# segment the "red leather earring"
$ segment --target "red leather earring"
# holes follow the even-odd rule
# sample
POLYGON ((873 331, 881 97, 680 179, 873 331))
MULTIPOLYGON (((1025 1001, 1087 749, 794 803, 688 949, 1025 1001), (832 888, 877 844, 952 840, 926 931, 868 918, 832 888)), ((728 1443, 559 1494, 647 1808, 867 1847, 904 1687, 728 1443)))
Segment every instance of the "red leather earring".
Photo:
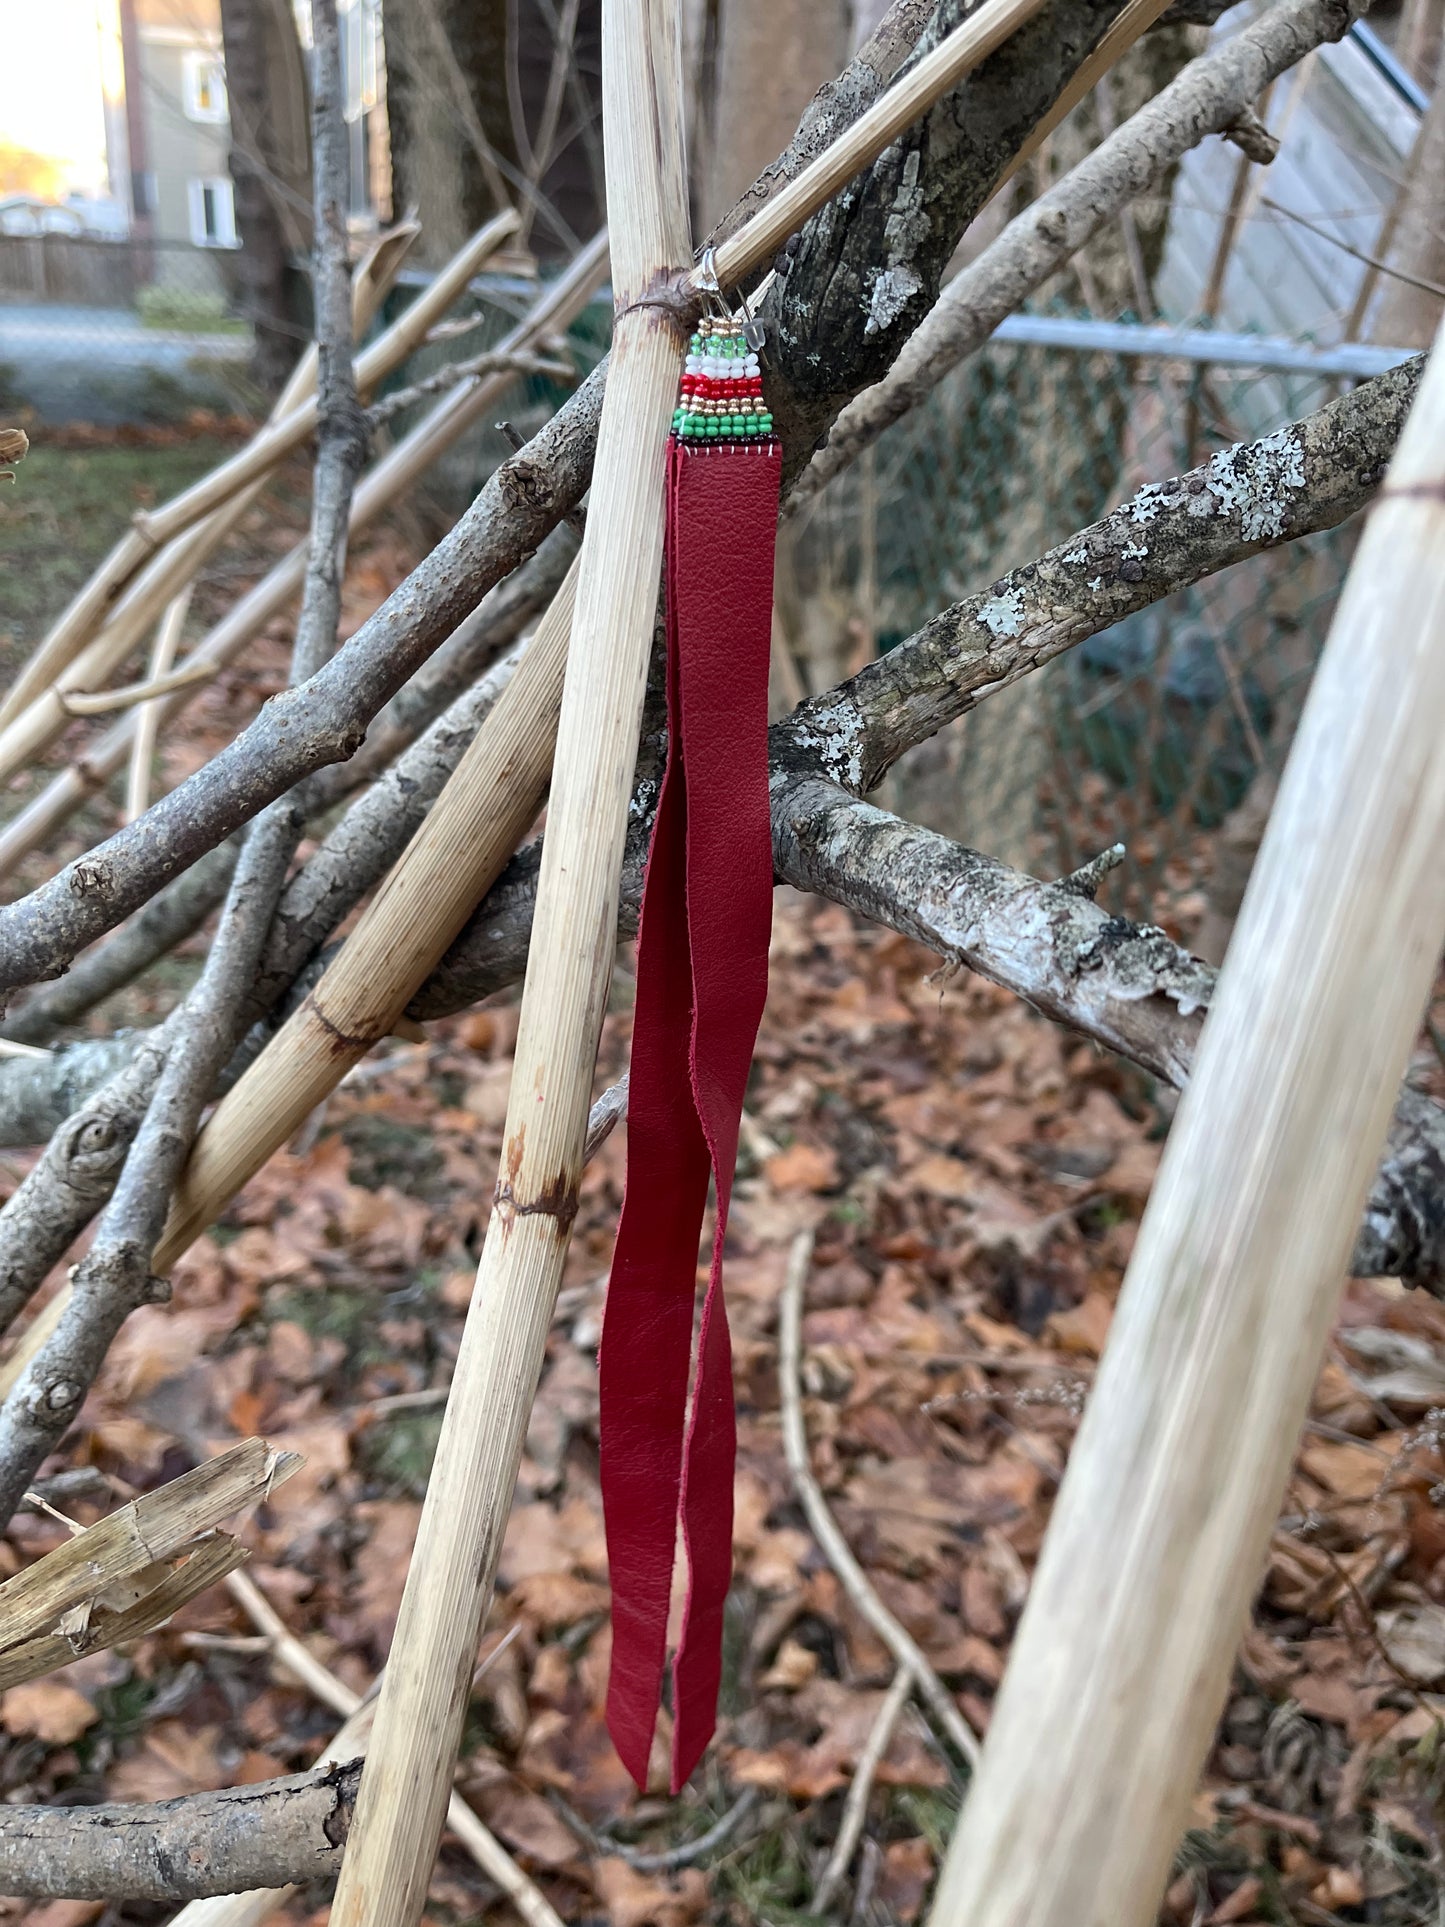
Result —
POLYGON ((767 716, 774 555, 782 456, 762 394, 759 358, 740 323, 704 320, 691 340, 668 449, 666 546, 669 754, 649 854, 641 917, 629 1095, 627 1184, 609 1285, 599 1360, 601 1476, 612 1592, 613 1645, 606 1716, 621 1759, 644 1788, 664 1676, 677 1529, 680 1520, 689 1581, 673 1672, 672 1791, 684 1784, 713 1734, 721 1669, 723 1613, 730 1580, 735 1427, 722 1260, 742 1104, 766 994, 773 877, 768 799, 767 716), (710 1176, 716 1189, 716 1220, 693 1371, 693 1333, 700 1235, 710 1176))

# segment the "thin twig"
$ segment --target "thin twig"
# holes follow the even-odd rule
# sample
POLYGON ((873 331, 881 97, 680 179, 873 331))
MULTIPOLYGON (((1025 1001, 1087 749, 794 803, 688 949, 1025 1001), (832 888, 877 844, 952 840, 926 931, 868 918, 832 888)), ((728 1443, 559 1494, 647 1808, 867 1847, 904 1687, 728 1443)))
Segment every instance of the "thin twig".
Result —
POLYGON ((948 1691, 914 1639, 883 1604, 834 1519, 809 1463, 801 1390, 801 1335, 804 1288, 812 1257, 814 1235, 811 1229, 799 1233, 791 1247, 779 1309, 779 1363, 783 1437, 786 1461, 802 1508, 814 1535, 853 1605, 891 1652, 899 1667, 913 1674, 920 1695, 941 1729, 971 1768, 977 1768, 981 1746, 948 1691))
POLYGON ((1352 245, 1323 225, 1267 196, 1261 196, 1260 206, 1298 225, 1360 262, 1377 274, 1382 273, 1394 280, 1445 300, 1445 286, 1410 273, 1352 245))
POLYGON ((671 1849, 648 1853, 613 1842, 606 1843, 605 1851, 620 1855, 635 1871, 647 1873, 675 1871, 697 1863, 726 1843, 759 1804, 762 1795, 756 1787, 746 1788, 729 1809, 702 1835, 671 1849))
POLYGON ((541 376, 564 382, 573 382, 578 378, 572 362, 559 356, 524 352, 506 354, 488 351, 467 360, 450 363, 405 388, 389 393, 371 406, 367 413, 367 425, 374 430, 399 413, 432 395, 444 392, 473 377, 501 373, 541 376))
POLYGON ((895 1674, 858 1759, 847 1794, 836 1841, 813 1897, 812 1912, 825 1915, 844 1879, 862 1833, 873 1782, 915 1683, 911 1667, 902 1664, 895 1674))
POLYGON ((549 1802, 568 1827, 596 1858, 620 1858, 634 1871, 646 1873, 671 1872, 695 1864, 724 1844, 758 1805, 761 1795, 757 1788, 748 1787, 711 1828, 696 1838, 666 1850, 653 1852, 636 1848, 594 1828, 554 1788, 548 1791, 549 1802))
MULTIPOLYGON (((248 1575, 236 1571, 226 1581, 229 1592, 264 1636, 273 1658, 318 1699, 348 1720, 376 1693, 379 1681, 360 1695, 324 1666, 289 1629, 248 1575)), ((453 1790, 448 1807, 447 1823, 485 1874, 503 1889, 529 1927, 563 1927, 560 1918, 540 1891, 463 1799, 453 1790)))

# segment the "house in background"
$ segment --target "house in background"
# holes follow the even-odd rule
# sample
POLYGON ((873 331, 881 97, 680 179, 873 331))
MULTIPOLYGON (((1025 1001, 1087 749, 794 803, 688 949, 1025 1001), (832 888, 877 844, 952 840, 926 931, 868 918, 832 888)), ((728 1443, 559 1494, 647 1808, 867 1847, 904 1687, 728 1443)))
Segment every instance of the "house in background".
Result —
MULTIPOLYGON (((238 246, 233 190, 228 168, 231 134, 217 0, 117 0, 122 88, 121 110, 107 115, 108 157, 113 188, 126 207, 131 238, 152 244, 154 278, 161 283, 178 280, 199 291, 207 275, 190 256, 192 250, 225 251, 238 246)), ((218 262, 211 278, 218 293, 225 282, 218 262)))
MULTIPOLYGON (((263 172, 282 202, 288 252, 303 255, 309 238, 309 115, 304 50, 310 39, 309 0, 254 0, 265 61, 264 127, 238 126, 226 80, 220 0, 66 0, 17 24, 0 19, 0 68, 11 65, 8 115, 0 85, 0 148, 31 168, 0 182, 0 236, 29 239, 130 241, 136 282, 180 285, 199 293, 223 294, 235 279, 233 256, 241 243, 231 162, 233 148, 266 155, 263 172), (61 142, 56 116, 32 111, 40 94, 63 100, 85 126, 61 142)), ((353 222, 365 229, 389 199, 380 0, 339 0, 353 222)), ((52 248, 44 286, 24 287, 0 272, 0 291, 47 296, 86 299, 84 273, 69 274, 52 248)), ((116 279, 117 263, 103 277, 107 289, 116 279)))

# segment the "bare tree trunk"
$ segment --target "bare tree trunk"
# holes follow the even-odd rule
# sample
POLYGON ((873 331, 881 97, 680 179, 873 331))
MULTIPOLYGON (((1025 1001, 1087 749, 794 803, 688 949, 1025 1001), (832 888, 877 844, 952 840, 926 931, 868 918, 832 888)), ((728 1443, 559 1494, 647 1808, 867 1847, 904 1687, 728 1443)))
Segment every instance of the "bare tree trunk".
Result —
POLYGON ((715 86, 708 157, 700 187, 705 227, 710 227, 774 157, 785 149, 811 97, 848 61, 850 10, 844 0, 718 0, 716 15, 715 86))
POLYGON ((230 172, 233 180, 237 231, 243 245, 234 263, 242 306, 256 333, 252 375, 269 396, 278 393, 307 336, 294 316, 292 260, 311 244, 308 208, 310 165, 304 69, 287 0, 221 0, 220 9, 231 124, 230 172))
POLYGON ((507 100, 507 0, 391 0, 386 10, 388 85, 387 107, 391 141, 394 206, 417 209, 422 223, 421 255, 432 264, 448 259, 467 236, 508 203, 499 168, 515 166, 516 155, 507 100))

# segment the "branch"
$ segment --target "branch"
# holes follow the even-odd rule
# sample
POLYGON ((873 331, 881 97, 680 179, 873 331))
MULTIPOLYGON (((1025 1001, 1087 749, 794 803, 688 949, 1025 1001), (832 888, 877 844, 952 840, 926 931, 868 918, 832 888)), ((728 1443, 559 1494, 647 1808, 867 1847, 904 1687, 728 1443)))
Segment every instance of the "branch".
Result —
POLYGON ((316 1881, 338 1872, 362 1766, 359 1760, 270 1781, 158 1803, 60 1808, 0 1807, 0 1887, 17 1896, 173 1902, 316 1881))
POLYGON ((1255 554, 1342 523, 1372 500, 1418 385, 1425 358, 1418 356, 1272 435, 1222 451, 1186 474, 1146 485, 1116 510, 1037 559, 935 616, 912 637, 848 681, 804 703, 773 730, 775 760, 821 770, 853 791, 873 790, 899 756, 975 706, 981 697, 1177 590, 1255 554))
MULTIPOLYGON (((822 772, 858 789, 876 783, 898 755, 1028 668, 1191 581, 1266 547, 1341 521, 1365 502, 1393 446, 1418 378, 1419 362, 1373 380, 1287 431, 1218 455, 1188 476, 1146 487, 1110 516, 994 586, 947 611, 846 685, 811 700, 773 730, 773 753, 778 770, 822 772)), ((455 1011, 516 980, 525 963, 539 850, 535 847, 514 859, 409 1009, 421 1021, 455 1011)), ((304 899, 322 903, 331 890, 323 866, 301 872, 286 899, 296 915, 273 933, 266 968, 284 977, 324 935, 328 918, 301 911, 304 899), (283 957, 279 951, 295 932, 295 948, 283 957)), ((13 1080, 28 1091, 28 1113, 35 1117, 50 1081, 80 1082, 63 1052, 50 1064, 0 1066, 0 1096, 13 1080)), ((623 921, 635 914, 648 833, 651 789, 645 780, 635 802, 623 895, 623 921)), ((448 721, 424 745, 433 770, 426 793, 465 744, 448 721)), ((383 845, 360 834, 361 818, 375 806, 363 798, 355 827, 337 834, 351 845, 348 862, 372 867, 383 845)), ((395 808, 399 822, 414 769, 409 760, 398 766, 395 808)))
MULTIPOLYGON (((1217 974, 1158 930, 1105 912, 1072 878, 1048 885, 876 808, 820 776, 779 773, 773 788, 774 854, 780 881, 827 896, 1010 989, 1042 1012, 1182 1088, 1189 1073, 1217 974)), ((1406 1283, 1445 1297, 1445 1109, 1406 1086, 1397 1101, 1386 1152, 1372 1188, 1350 1268, 1353 1275, 1399 1275, 1406 1283)))
POLYGON ((856 1763, 848 1789, 835 1842, 813 1896, 810 1912, 826 1918, 846 1875, 866 1823, 868 1801, 876 1774, 888 1749, 895 1730, 916 1684, 910 1667, 899 1666, 856 1763))
MULTIPOLYGON (((168 1298, 170 1287, 151 1277, 150 1260, 203 1109, 237 1039, 236 1016, 255 966, 289 854, 284 844, 272 844, 249 866, 244 851, 203 977, 167 1024, 170 1047, 112 1197, 98 1225, 94 1241, 76 1269, 72 1295, 53 1333, 26 1367, 0 1411, 0 1517, 8 1521, 44 1458, 56 1448, 74 1419, 117 1331, 138 1304, 168 1298)), ((257 843, 262 823, 247 842, 257 843)))
MULTIPOLYGON (((76 1268, 71 1295, 54 1330, 26 1366, 0 1411, 0 1519, 8 1520, 46 1455, 60 1445, 123 1322, 140 1303, 168 1297, 170 1289, 152 1277, 151 1260, 203 1111, 246 1025, 245 1001, 305 818, 304 810, 289 800, 275 802, 252 824, 200 979, 179 1010, 163 1068, 92 1246, 76 1268)), ((321 671, 335 647, 351 500, 367 447, 351 358, 352 312, 346 219, 347 147, 335 0, 317 0, 313 8, 313 98, 319 430, 307 568, 291 663, 292 686, 321 671)))
POLYGON ((834 1518, 810 1465, 800 1384, 802 1307, 804 1287, 813 1252, 813 1232, 807 1229, 799 1234, 791 1247, 779 1310, 779 1379, 784 1452, 794 1488, 808 1524, 852 1604, 893 1656, 902 1678, 913 1685, 941 1729, 973 1771, 978 1767, 982 1747, 952 1697, 918 1644, 879 1597, 834 1518))
MULTIPOLYGON (((761 309, 773 353, 767 397, 785 448, 785 478, 798 473, 847 401, 879 380, 937 299, 943 274, 958 241, 1016 155, 1123 9, 1122 0, 1053 0, 887 149, 871 168, 811 218, 774 264, 778 272, 761 309)), ((959 20, 959 0, 940 0, 902 73, 932 51, 959 20)))
MULTIPOLYGON (((311 683, 272 700, 242 736, 144 816, 0 914, 0 995, 64 970, 74 955, 304 775, 353 754, 371 718, 487 589, 511 570, 578 500, 589 478, 605 371, 604 362, 522 453, 500 467, 447 538, 311 683)), ((774 287, 774 360, 779 384, 794 384, 789 418, 779 422, 795 473, 820 431, 858 388, 876 379, 935 294, 942 268, 972 212, 1122 6, 1122 1, 1055 0, 840 197, 812 218, 792 273, 774 287), (877 290, 865 300, 863 277, 876 239, 894 291, 912 276, 929 299, 909 297, 882 324, 877 290), (826 397, 804 395, 819 382, 815 341, 831 343, 826 397), (899 212, 927 202, 917 224, 899 212), (921 223, 918 247, 899 238, 921 223), (953 121, 967 106, 966 132, 953 121)), ((934 45, 953 0, 943 0, 921 52, 934 45)))
MULTIPOLYGON (((1335 524, 1367 503, 1398 436, 1422 366, 1416 361, 1365 384, 1289 429, 1221 454, 1185 476, 1146 486, 1107 517, 985 590, 949 608, 853 679, 804 703, 770 732, 775 772, 822 773, 853 792, 875 787, 899 755, 1031 668, 1183 586, 1265 548, 1335 524)), ((421 1022, 461 1009, 515 980, 524 968, 539 851, 535 845, 514 858, 407 1011, 421 1022)), ((645 781, 635 794, 622 913, 635 916, 655 791, 645 781)))
POLYGON ((473 377, 502 372, 532 376, 543 376, 569 384, 577 380, 576 370, 571 361, 554 354, 522 352, 511 354, 487 351, 465 360, 447 364, 407 387, 393 391, 371 405, 367 412, 368 424, 373 430, 405 410, 432 395, 442 393, 473 377))
POLYGON ((0 910, 0 995, 62 972, 80 949, 116 925, 170 880, 304 777, 355 752, 369 723, 493 584, 511 572, 578 500, 588 481, 605 373, 596 370, 525 449, 494 471, 467 513, 420 566, 314 677, 272 699, 243 734, 141 817, 22 899, 0 910))
MULTIPOLYGON (((309 821, 333 807, 356 789, 378 778, 459 695, 465 694, 489 661, 550 603, 576 549, 570 534, 557 531, 535 556, 489 593, 379 715, 362 749, 345 764, 332 766, 308 779, 305 795, 309 821)), ((152 899, 130 922, 82 958, 57 982, 32 993, 0 1026, 0 1038, 28 1042, 45 1041, 132 980, 199 927, 223 899, 236 861, 236 846, 228 843, 209 853, 152 899)), ((11 1086, 0 1083, 0 1144, 36 1143, 58 1128, 78 1100, 58 1083, 51 1099, 17 1100, 24 1108, 12 1110, 11 1086)), ((288 970, 286 958, 298 942, 292 892, 315 889, 314 859, 300 873, 282 901, 279 921, 274 924, 250 1005, 253 1019, 270 1006, 260 987, 288 970)), ((390 859, 378 850, 374 856, 356 848, 360 895, 378 881, 390 859)), ((300 961, 324 941, 332 926, 308 926, 300 961)), ((103 1077, 82 1075, 69 1081, 86 1094, 98 1088, 103 1077)), ((281 994, 301 966, 295 963, 275 992, 281 994)))
MULTIPOLYGON (((45 1153, 0 1214, 0 1331, 10 1323, 110 1192, 182 1019, 177 1013, 153 1031, 75 1045, 22 1067, 30 1077, 0 1080, 0 1142, 35 1142, 54 1132, 45 1153)), ((283 895, 236 1020, 242 1030, 265 1017, 294 984, 303 964, 366 889, 383 875, 470 742, 508 672, 502 665, 461 697, 330 834, 283 895)), ((428 677, 397 698, 392 740, 405 739, 456 681, 465 682, 478 659, 514 632, 566 568, 571 541, 553 539, 528 567, 496 591, 439 652, 428 677)), ((142 925, 185 888, 194 872, 182 877, 136 920, 142 925)), ((78 966, 72 977, 100 977, 106 961, 104 950, 78 966)), ((219 1083, 233 1082, 257 1045, 250 1039, 219 1083)), ((68 978, 33 1002, 63 998, 68 978)), ((121 950, 131 932, 123 932, 105 948, 121 950)), ((329 799, 307 786, 318 809, 329 799)), ((116 970, 136 956, 114 959, 116 970)))
MULTIPOLYGON (((106 1041, 115 1055, 135 1044, 127 1060, 100 1083, 51 1135, 43 1154, 0 1213, 0 1332, 7 1328, 110 1193, 148 1108, 174 1039, 181 1033, 184 1005, 137 1042, 126 1035, 106 1041)), ((65 1072, 78 1075, 93 1046, 84 1046, 51 1059, 65 1072)))
POLYGON ((1222 134, 1237 122, 1270 82, 1322 42, 1341 38, 1360 9, 1355 0, 1282 0, 1247 28, 1188 65, 1166 88, 1015 219, 991 245, 950 281, 881 381, 850 403, 793 491, 787 513, 795 514, 890 425, 921 404, 948 372, 987 340, 997 326, 1130 202, 1159 184, 1182 155, 1210 134, 1222 134))
MULTIPOLYGON (((232 840, 211 851, 154 898, 107 942, 81 958, 64 977, 36 991, 0 1025, 0 1037, 28 1043, 43 1043, 131 981, 199 928, 224 898, 237 862, 238 844, 232 840)), ((20 1128, 10 1111, 10 1086, 0 1086, 0 1143, 41 1142, 73 1107, 51 1112, 50 1121, 31 1138, 10 1134, 20 1128)))

